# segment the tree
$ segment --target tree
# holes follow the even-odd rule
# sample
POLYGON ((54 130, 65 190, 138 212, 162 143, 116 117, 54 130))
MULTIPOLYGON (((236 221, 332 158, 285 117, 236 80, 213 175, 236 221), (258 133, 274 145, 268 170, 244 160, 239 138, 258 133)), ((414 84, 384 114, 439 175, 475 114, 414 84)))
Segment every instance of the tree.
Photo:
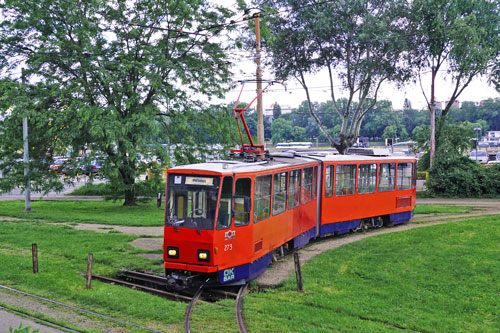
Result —
POLYGON ((273 144, 277 144, 279 142, 290 140, 292 137, 292 127, 290 121, 285 120, 280 118, 278 118, 271 124, 272 140, 273 144))
POLYGON ((275 102, 273 106, 273 120, 274 120, 280 117, 281 115, 282 114, 280 105, 276 102, 275 102))
POLYGON ((441 123, 456 100, 475 76, 485 74, 494 61, 499 52, 500 46, 500 36, 498 32, 500 25, 500 15, 498 2, 486 0, 469 1, 465 0, 416 0, 412 2, 408 18, 410 30, 408 35, 411 36, 413 46, 411 50, 409 60, 412 67, 416 68, 419 81, 423 73, 430 71, 431 78, 430 91, 427 95, 422 86, 422 90, 426 98, 431 117, 431 141, 430 158, 432 166, 435 148, 438 144, 439 135, 435 135, 435 124, 436 79, 440 71, 444 70, 449 81, 453 82, 454 87, 446 105, 441 114, 441 123))
MULTIPOLYGON (((12 0, 0 2, 0 68, 2 73, 17 71, 20 64, 26 68, 27 76, 34 78, 29 91, 35 96, 37 105, 44 105, 36 112, 31 112, 30 125, 50 116, 49 131, 63 147, 71 147, 75 156, 79 151, 88 149, 105 159, 104 173, 111 183, 123 193, 126 205, 134 205, 136 201, 136 180, 142 169, 141 156, 151 152, 164 157, 170 152, 160 145, 161 123, 165 124, 171 135, 181 137, 186 129, 194 129, 198 125, 191 123, 206 108, 192 97, 196 94, 222 97, 222 86, 229 78, 227 58, 220 44, 213 42, 214 28, 231 15, 229 10, 211 5, 206 1, 191 0, 183 1, 114 1, 12 0)), ((194 151, 194 141, 184 137, 181 141, 186 151, 194 151)), ((9 103, 19 106, 25 96, 20 96, 9 103)), ((9 149, 7 139, 3 138, 0 150, 9 149)), ((52 147, 36 147, 49 155, 52 147)), ((3 111, 10 105, 3 98, 3 111)))
POLYGON ((308 111, 317 123, 322 133, 337 150, 342 153, 356 142, 362 122, 366 114, 376 103, 378 91, 383 82, 389 80, 399 81, 406 78, 404 69, 399 66, 404 42, 399 17, 399 8, 407 1, 391 0, 382 1, 362 0, 350 0, 327 2, 288 0, 265 1, 270 7, 266 22, 273 33, 263 37, 266 41, 266 46, 270 54, 270 65, 279 79, 295 78, 306 92, 308 111), (336 111, 341 119, 341 128, 338 144, 327 131, 321 119, 316 113, 311 100, 306 75, 323 70, 328 71, 331 99, 336 111), (346 108, 342 108, 337 102, 336 79, 340 81, 348 95, 346 108))

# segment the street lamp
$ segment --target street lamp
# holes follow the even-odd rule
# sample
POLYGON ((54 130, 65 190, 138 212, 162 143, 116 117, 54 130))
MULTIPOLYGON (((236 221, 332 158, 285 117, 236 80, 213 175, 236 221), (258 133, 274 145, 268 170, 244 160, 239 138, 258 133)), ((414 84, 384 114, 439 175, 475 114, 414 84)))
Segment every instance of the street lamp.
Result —
POLYGON ((476 141, 475 146, 476 144, 475 148, 476 152, 476 163, 478 160, 478 145, 479 137, 479 133, 481 130, 481 128, 477 127, 475 128, 474 129, 476 133, 476 141))

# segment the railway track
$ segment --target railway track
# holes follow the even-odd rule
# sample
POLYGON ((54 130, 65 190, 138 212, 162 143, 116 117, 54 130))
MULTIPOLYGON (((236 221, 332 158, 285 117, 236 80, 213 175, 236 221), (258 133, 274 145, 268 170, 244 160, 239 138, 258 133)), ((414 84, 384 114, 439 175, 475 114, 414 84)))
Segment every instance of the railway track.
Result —
MULTIPOLYGON (((126 270, 119 273, 117 278, 113 278, 96 275, 92 275, 92 279, 93 279, 112 284, 124 286, 134 289, 143 291, 172 300, 180 301, 191 302, 192 298, 196 291, 191 289, 181 292, 175 292, 167 291, 167 280, 164 276, 160 276, 152 274, 126 270)), ((208 301, 217 300, 223 298, 237 299, 237 294, 229 290, 225 290, 208 287, 206 287, 203 300, 208 301)))
POLYGON ((191 323, 191 315, 196 303, 203 301, 211 301, 211 302, 225 298, 235 299, 235 311, 240 332, 247 333, 244 323, 242 313, 242 302, 243 296, 248 288, 248 284, 240 287, 237 293, 229 290, 224 290, 212 287, 207 281, 196 290, 189 290, 182 293, 178 293, 166 291, 167 281, 166 277, 135 271, 123 271, 117 276, 120 278, 112 278, 93 275, 92 278, 103 282, 124 286, 135 289, 140 290, 173 300, 189 302, 184 319, 185 332, 191 332, 190 321, 191 323))
MULTIPOLYGON (((195 305, 205 290, 204 285, 201 285, 192 298, 186 310, 184 322, 185 333, 191 333, 191 324, 190 326, 192 312, 195 305)), ((236 315, 240 332, 245 333, 247 332, 243 319, 242 312, 242 300, 248 286, 248 283, 240 287, 239 291, 236 296, 236 307, 235 305, 236 315)))
MULTIPOLYGON (((142 331, 146 331, 162 333, 160 331, 140 325, 124 320, 118 319, 89 310, 71 305, 23 291, 13 288, 8 286, 0 285, 0 289, 1 289, 17 294, 31 297, 41 301, 53 304, 57 306, 65 307, 80 313, 101 318, 112 321, 116 323, 128 326, 133 327, 142 331)), ((0 306, 0 308, 10 311, 14 313, 32 318, 53 326, 57 327, 63 331, 74 332, 83 332, 85 331, 76 330, 62 325, 52 320, 33 315, 27 312, 14 309, 10 307, 0 306)))

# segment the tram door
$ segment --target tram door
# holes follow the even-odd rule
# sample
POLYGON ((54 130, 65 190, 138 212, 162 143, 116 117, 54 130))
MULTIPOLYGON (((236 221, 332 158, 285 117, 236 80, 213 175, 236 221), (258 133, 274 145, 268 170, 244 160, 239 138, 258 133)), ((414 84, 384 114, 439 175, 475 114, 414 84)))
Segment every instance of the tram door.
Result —
POLYGON ((251 235, 250 221, 252 180, 248 177, 236 178, 229 176, 224 176, 222 185, 218 216, 216 226, 215 247, 217 247, 217 263, 220 269, 229 268, 233 266, 238 266, 244 263, 249 256, 250 251, 251 235))

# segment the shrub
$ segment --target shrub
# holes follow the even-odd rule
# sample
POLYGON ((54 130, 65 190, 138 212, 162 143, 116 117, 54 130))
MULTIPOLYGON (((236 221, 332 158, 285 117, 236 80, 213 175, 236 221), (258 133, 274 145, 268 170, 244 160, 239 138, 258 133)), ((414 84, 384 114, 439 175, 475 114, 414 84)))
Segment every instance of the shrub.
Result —
POLYGON ((451 155, 443 155, 444 157, 437 158, 435 164, 429 173, 429 180, 426 184, 431 195, 435 195, 453 197, 492 197, 500 195, 500 165, 494 165, 485 167, 465 156, 451 155))

